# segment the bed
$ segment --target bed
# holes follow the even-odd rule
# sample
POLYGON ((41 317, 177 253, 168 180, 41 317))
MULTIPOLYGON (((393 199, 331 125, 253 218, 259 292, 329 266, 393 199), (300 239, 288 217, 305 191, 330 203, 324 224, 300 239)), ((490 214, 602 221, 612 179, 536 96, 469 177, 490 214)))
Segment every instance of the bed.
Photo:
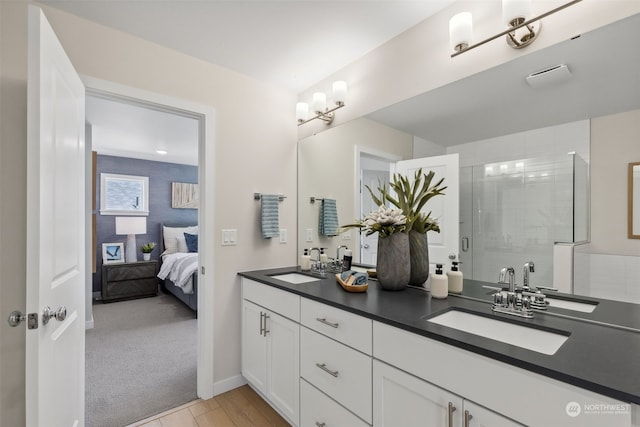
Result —
POLYGON ((161 245, 160 268, 158 277, 164 290, 173 295, 185 304, 192 310, 197 312, 198 285, 198 264, 197 241, 198 225, 168 224, 160 224, 160 239, 161 245))

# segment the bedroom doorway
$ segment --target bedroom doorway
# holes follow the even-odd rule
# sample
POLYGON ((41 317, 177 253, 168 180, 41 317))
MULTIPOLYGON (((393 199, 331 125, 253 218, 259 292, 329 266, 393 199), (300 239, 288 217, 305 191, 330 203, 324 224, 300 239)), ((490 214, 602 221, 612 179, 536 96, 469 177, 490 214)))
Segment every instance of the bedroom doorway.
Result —
MULTIPOLYGON (((195 391, 198 398, 208 399, 213 396, 213 341, 209 338, 213 336, 213 299, 204 297, 212 294, 213 260, 213 239, 206 239, 207 230, 213 230, 213 150, 205 147, 213 147, 213 108, 171 98, 165 96, 90 78, 82 78, 87 88, 87 96, 170 115, 186 119, 195 123, 196 153, 196 161, 199 202, 196 219, 199 229, 199 259, 197 263, 198 297, 198 316, 190 320, 196 323, 196 345, 197 386, 195 391)), ((87 280, 87 316, 86 321, 88 329, 93 326, 93 314, 92 310, 93 288, 92 280, 87 280)), ((167 381, 171 381, 171 375, 179 375, 179 369, 171 369, 165 372, 167 381)), ((164 147, 158 146, 158 150, 172 150, 165 140, 164 147)), ((89 279, 92 275, 93 265, 87 265, 89 279)), ((88 224, 93 223, 92 215, 88 214, 88 224)), ((100 274, 101 265, 96 265, 96 274, 100 274)), ((96 246, 89 243, 87 248, 92 250, 96 246)), ((87 132, 94 130, 88 123, 87 132)), ((161 297, 175 298, 171 295, 161 295, 161 297)), ((161 255, 158 247, 155 257, 161 255)), ((144 244, 142 236, 138 236, 140 242, 144 244)), ((159 247, 163 247, 162 242, 157 242, 159 247)), ((184 308, 188 310, 187 305, 175 309, 184 308)), ((100 184, 99 175, 97 185, 100 184)), ((140 175, 145 175, 141 170, 140 175)))

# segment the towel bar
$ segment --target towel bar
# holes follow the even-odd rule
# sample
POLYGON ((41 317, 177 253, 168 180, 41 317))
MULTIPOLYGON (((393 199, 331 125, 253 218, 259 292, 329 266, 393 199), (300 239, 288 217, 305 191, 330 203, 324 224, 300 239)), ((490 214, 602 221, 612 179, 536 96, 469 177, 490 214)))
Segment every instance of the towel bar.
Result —
MULTIPOLYGON (((254 200, 260 200, 262 195, 261 193, 254 193, 254 200)), ((281 203, 287 196, 283 195, 278 195, 278 199, 281 203)))

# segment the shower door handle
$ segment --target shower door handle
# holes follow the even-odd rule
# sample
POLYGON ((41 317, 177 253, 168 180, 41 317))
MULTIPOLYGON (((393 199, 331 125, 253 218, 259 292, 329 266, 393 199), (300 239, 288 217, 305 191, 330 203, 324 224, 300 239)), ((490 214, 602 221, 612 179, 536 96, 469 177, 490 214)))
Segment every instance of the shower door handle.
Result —
POLYGON ((469 248, 469 238, 467 237, 463 237, 462 240, 462 251, 464 252, 468 252, 469 248))

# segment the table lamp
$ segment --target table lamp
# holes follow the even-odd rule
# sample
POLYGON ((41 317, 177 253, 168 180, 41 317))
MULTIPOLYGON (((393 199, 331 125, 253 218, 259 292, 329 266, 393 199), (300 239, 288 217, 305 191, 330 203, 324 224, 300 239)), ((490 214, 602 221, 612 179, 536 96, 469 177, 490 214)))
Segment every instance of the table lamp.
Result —
POLYGON ((127 235, 127 240, 125 250, 125 262, 137 262, 137 249, 135 235, 138 234, 146 234, 147 230, 146 223, 146 217, 136 217, 133 216, 129 217, 116 217, 115 220, 116 235, 127 235))

